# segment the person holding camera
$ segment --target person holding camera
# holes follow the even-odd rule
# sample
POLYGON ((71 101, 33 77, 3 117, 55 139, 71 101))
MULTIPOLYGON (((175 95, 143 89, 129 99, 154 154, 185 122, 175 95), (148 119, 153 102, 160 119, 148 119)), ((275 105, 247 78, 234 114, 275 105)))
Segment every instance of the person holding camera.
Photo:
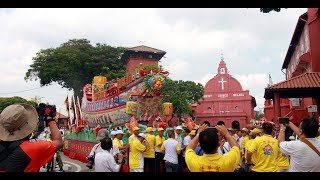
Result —
POLYGON ((23 103, 19 103, 8 106, 4 109, 0 115, 0 171, 13 172, 38 172, 42 166, 51 160, 56 152, 57 151, 62 148, 63 144, 61 134, 54 119, 55 111, 50 112, 48 116, 45 117, 45 126, 49 127, 51 132, 51 141, 30 141, 29 139, 34 130, 36 130, 39 122, 37 110, 33 106, 23 103))
POLYGON ((239 146, 237 142, 229 133, 225 126, 218 125, 214 127, 209 127, 204 124, 199 127, 197 135, 193 138, 187 147, 185 156, 187 165, 191 173, 192 172, 233 172, 236 168, 240 160, 240 150, 239 146), (217 153, 219 145, 219 139, 224 138, 228 141, 231 147, 230 151, 226 155, 222 155, 217 153), (200 156, 195 153, 194 150, 199 142, 200 146, 204 152, 204 155, 200 156))
POLYGON ((320 145, 320 139, 317 138, 317 135, 319 126, 316 120, 311 118, 306 118, 301 121, 299 128, 289 121, 285 122, 281 122, 280 126, 280 130, 278 138, 280 148, 281 152, 285 155, 290 156, 290 163, 289 172, 320 172, 320 151, 319 153, 320 145), (285 141, 285 132, 287 127, 290 127, 299 138, 299 140, 293 141, 285 141))
MULTIPOLYGON (((95 160, 95 156, 98 152, 103 151, 102 146, 101 148, 101 140, 108 137, 108 131, 105 129, 100 129, 97 134, 97 140, 99 140, 100 142, 95 145, 94 145, 87 158, 88 162, 86 166, 90 169, 92 169, 95 160)), ((119 149, 117 145, 115 144, 113 144, 112 148, 109 152, 115 157, 118 153, 119 155, 119 149)))
POLYGON ((118 154, 118 159, 116 163, 114 156, 110 151, 112 149, 113 145, 112 139, 108 137, 107 137, 100 140, 100 145, 102 149, 102 150, 96 153, 95 158, 95 172, 119 172, 121 168, 123 159, 123 155, 121 154, 122 153, 118 154))
POLYGON ((140 132, 137 136, 137 139, 133 140, 131 146, 129 154, 129 162, 130 172, 144 172, 144 163, 143 152, 145 152, 147 150, 148 146, 148 142, 147 142, 145 134, 141 133, 140 132))

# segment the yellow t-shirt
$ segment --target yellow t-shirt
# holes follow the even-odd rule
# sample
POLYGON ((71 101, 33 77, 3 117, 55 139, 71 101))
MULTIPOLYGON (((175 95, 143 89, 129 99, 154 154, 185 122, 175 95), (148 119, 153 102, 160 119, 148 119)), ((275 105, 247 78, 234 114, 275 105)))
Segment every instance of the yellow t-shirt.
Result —
POLYGON ((162 145, 165 140, 165 139, 164 135, 162 138, 158 135, 156 137, 156 142, 155 146, 157 146, 155 148, 156 152, 160 152, 161 145, 162 145))
POLYGON ((243 139, 241 146, 241 154, 244 154, 245 153, 246 145, 247 141, 249 140, 249 136, 247 134, 243 139))
POLYGON ((252 152, 257 158, 254 166, 251 171, 262 172, 276 172, 278 171, 277 164, 278 159, 281 154, 278 144, 278 140, 270 136, 264 135, 260 137, 256 137, 252 142, 252 143, 248 149, 248 151, 252 152))
MULTIPOLYGON (((245 160, 247 155, 248 149, 252 143, 253 139, 249 139, 246 143, 245 152, 245 156, 244 154, 245 160)), ((257 156, 258 155, 254 154, 253 153, 252 158, 251 160, 253 164, 255 164, 257 157, 257 156)))
POLYGON ((123 142, 116 138, 114 138, 113 143, 114 144, 119 148, 123 146, 123 142))
POLYGON ((277 162, 278 160, 277 167, 278 165, 278 170, 283 169, 289 169, 289 160, 288 156, 285 156, 285 155, 281 153, 281 154, 278 159, 277 162))
POLYGON ((144 152, 144 157, 147 158, 155 158, 155 150, 156 138, 155 136, 150 134, 146 134, 146 139, 149 145, 145 153, 144 152))
POLYGON ((143 168, 142 164, 144 160, 143 157, 143 151, 147 150, 146 149, 146 145, 145 147, 140 141, 136 139, 137 140, 133 140, 130 148, 129 157, 129 165, 130 169, 136 169, 143 168))
POLYGON ((191 172, 233 172, 237 166, 240 160, 240 151, 239 147, 235 146, 230 149, 230 150, 226 155, 222 155, 217 153, 213 154, 204 154, 203 156, 199 156, 191 149, 187 149, 186 152, 185 157, 186 163, 188 167, 191 172))
POLYGON ((318 137, 320 140, 320 135, 318 137))
POLYGON ((133 141, 137 139, 137 137, 133 134, 127 139, 129 139, 129 143, 130 145, 133 141))

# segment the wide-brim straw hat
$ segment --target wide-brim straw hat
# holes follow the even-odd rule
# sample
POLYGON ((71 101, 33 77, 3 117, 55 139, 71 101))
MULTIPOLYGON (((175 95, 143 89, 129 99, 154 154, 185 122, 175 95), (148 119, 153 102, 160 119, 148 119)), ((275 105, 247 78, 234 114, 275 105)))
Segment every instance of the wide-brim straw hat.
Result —
POLYGON ((14 141, 22 139, 26 137, 32 133, 35 129, 36 128, 39 121, 38 116, 38 114, 36 110, 33 106, 27 104, 21 103, 17 103, 19 104, 14 104, 9 106, 4 109, 0 115, 0 140, 5 141, 14 141))

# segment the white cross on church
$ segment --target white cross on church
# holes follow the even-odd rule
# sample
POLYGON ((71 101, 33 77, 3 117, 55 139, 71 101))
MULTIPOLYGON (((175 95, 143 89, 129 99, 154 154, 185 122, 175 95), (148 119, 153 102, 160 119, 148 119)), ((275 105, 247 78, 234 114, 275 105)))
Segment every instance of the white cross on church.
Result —
POLYGON ((222 87, 221 85, 223 91, 224 89, 224 83, 228 81, 224 81, 222 77, 221 79, 222 80, 217 82, 221 83, 222 87))

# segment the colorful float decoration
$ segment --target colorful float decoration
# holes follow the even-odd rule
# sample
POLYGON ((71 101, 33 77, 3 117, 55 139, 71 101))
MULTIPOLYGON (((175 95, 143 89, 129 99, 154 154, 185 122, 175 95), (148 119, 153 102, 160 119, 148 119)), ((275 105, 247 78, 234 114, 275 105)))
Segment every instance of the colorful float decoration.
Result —
POLYGON ((131 115, 135 115, 137 113, 138 107, 138 103, 133 101, 128 101, 126 104, 126 114, 131 115))
POLYGON ((172 115, 173 111, 173 104, 168 102, 162 104, 162 109, 163 115, 167 116, 172 115))
MULTIPOLYGON (((128 73, 126 76, 108 81, 106 77, 102 76, 94 76, 92 85, 88 84, 83 88, 84 95, 83 96, 82 111, 83 117, 88 125, 93 128, 99 126, 103 128, 125 128, 127 123, 132 120, 132 116, 137 119, 137 122, 142 121, 148 123, 158 112, 158 107, 160 107, 162 90, 165 85, 169 72, 163 71, 161 67, 149 70, 143 70, 142 66, 140 66, 140 70, 137 72, 128 73)), ((163 106, 163 115, 169 116, 168 115, 172 114, 173 108, 172 104, 166 102, 163 106)))
POLYGON ((139 125, 137 120, 133 115, 130 119, 130 122, 125 124, 125 126, 128 130, 129 128, 129 130, 132 135, 133 131, 134 126, 135 127, 139 127, 139 125))
POLYGON ((196 125, 194 121, 193 121, 191 117, 187 117, 184 123, 184 126, 190 130, 190 131, 194 129, 196 129, 196 125))

